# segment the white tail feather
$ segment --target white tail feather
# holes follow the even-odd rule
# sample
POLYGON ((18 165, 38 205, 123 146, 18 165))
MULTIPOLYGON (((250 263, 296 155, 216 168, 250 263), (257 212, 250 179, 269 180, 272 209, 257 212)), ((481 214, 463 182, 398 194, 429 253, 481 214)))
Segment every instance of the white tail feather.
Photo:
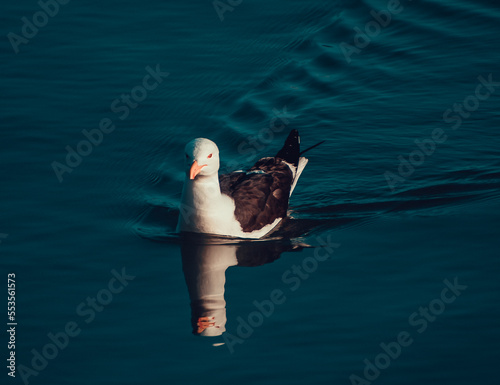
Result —
POLYGON ((299 160, 293 183, 290 190, 290 196, 291 196, 294 189, 301 174, 303 170, 307 164, 308 163, 308 159, 304 157, 300 157, 299 160))

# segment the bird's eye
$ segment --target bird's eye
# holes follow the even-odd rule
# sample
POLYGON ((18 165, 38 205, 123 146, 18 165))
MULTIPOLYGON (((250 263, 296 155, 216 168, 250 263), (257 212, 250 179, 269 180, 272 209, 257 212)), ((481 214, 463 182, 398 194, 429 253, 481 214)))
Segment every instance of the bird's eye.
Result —
POLYGON ((209 154, 207 158, 212 158, 213 154, 209 154))
POLYGON ((189 160, 189 155, 188 154, 185 155, 187 160, 188 158, 189 160))

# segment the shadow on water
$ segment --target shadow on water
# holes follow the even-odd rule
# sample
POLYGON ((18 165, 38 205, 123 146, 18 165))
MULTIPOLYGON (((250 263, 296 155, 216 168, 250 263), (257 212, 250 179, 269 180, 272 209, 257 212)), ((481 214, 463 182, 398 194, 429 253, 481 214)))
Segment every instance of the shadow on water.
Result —
POLYGON ((211 337, 220 336, 225 332, 226 317, 225 286, 225 273, 229 266, 248 267, 256 267, 271 263, 280 258, 283 252, 298 252, 306 248, 321 246, 323 241, 321 237, 315 237, 314 242, 320 245, 312 245, 305 242, 309 233, 325 224, 324 220, 286 218, 277 230, 262 239, 246 239, 194 233, 174 233, 175 223, 179 214, 178 210, 171 208, 164 208, 160 210, 151 209, 144 213, 141 222, 150 224, 147 228, 139 226, 134 227, 136 232, 140 237, 156 242, 179 244, 182 257, 182 265, 190 299, 192 333, 196 335, 211 337), (156 228, 151 226, 155 216, 163 219, 162 224, 156 228), (166 232, 165 223, 172 232, 166 232))
POLYGON ((190 298, 191 314, 191 324, 193 334, 207 337, 220 336, 225 332, 226 316, 226 304, 224 296, 225 290, 225 273, 228 267, 232 266, 249 267, 261 266, 273 262, 280 257, 283 252, 295 252, 311 246, 296 241, 286 240, 238 241, 232 239, 194 234, 183 234, 180 238, 183 270, 190 298))

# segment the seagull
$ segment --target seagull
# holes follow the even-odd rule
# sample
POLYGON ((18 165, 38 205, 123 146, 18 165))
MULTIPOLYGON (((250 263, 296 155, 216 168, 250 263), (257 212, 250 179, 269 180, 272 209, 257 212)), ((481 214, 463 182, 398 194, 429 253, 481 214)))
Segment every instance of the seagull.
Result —
POLYGON ((179 218, 176 231, 180 233, 200 233, 235 238, 258 239, 264 237, 279 227, 280 222, 287 216, 289 199, 308 160, 302 154, 322 143, 315 145, 300 153, 300 138, 297 130, 292 130, 280 151, 273 157, 265 157, 259 160, 246 172, 241 170, 218 176, 220 164, 219 151, 215 142, 205 138, 197 138, 188 143, 185 148, 185 179, 182 193, 179 218))

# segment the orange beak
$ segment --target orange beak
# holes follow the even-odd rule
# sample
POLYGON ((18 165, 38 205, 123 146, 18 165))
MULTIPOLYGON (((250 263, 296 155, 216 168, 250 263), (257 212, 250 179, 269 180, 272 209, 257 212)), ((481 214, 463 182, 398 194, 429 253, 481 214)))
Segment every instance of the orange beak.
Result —
POLYGON ((192 165, 190 169, 190 179, 193 180, 200 172, 203 167, 207 166, 207 164, 201 165, 200 166, 196 160, 195 160, 192 165))

